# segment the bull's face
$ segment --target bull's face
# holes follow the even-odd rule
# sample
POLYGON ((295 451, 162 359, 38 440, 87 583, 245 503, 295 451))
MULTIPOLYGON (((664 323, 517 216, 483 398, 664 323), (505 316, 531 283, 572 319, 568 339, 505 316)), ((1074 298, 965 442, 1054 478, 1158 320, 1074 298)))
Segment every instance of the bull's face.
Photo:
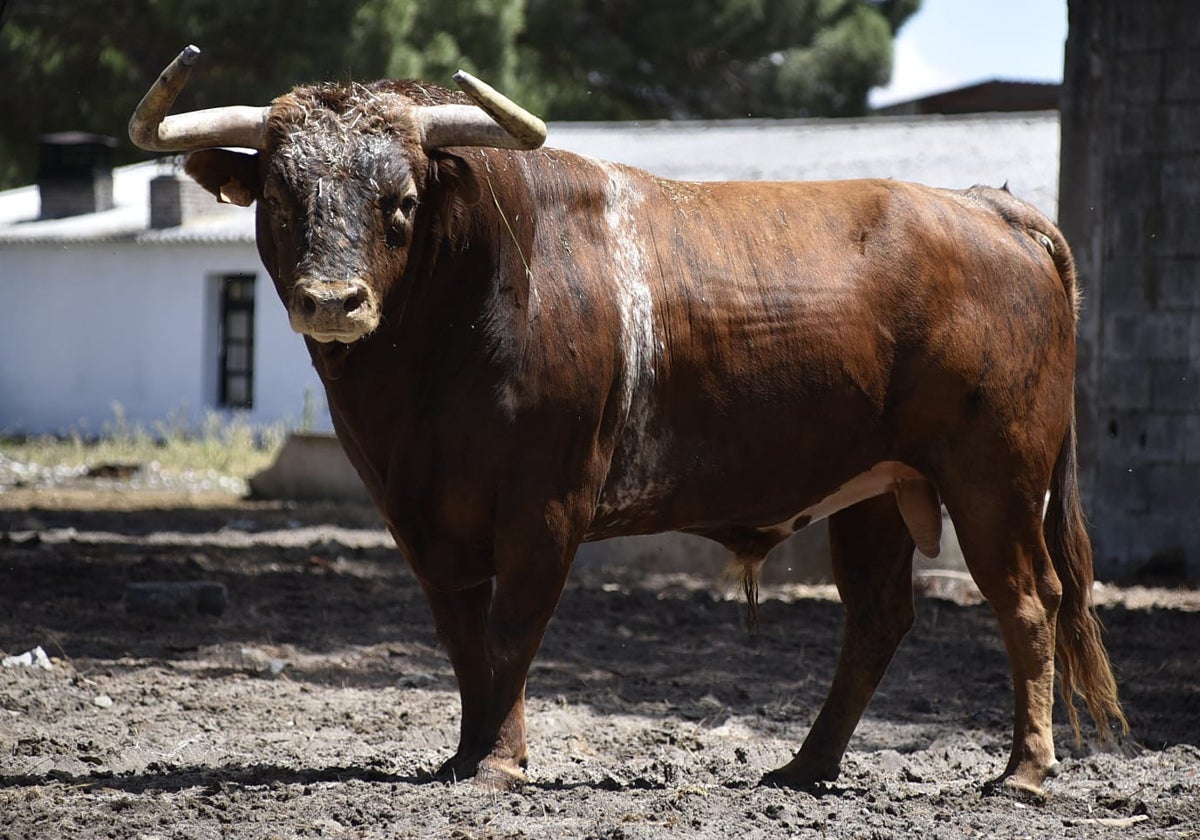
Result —
POLYGON ((351 344, 373 333, 380 323, 383 302, 406 263, 429 162, 404 111, 409 110, 394 96, 379 97, 365 88, 302 88, 278 100, 271 112, 272 138, 262 166, 259 211, 259 246, 289 314, 291 328, 322 343, 337 342, 351 344))
POLYGON ((419 148, 407 148, 401 136, 390 131, 375 132, 347 131, 341 115, 328 115, 322 124, 305 125, 283 138, 267 159, 260 203, 260 244, 286 306, 292 329, 319 342, 353 343, 375 331, 380 322, 382 304, 393 281, 403 272, 422 190, 417 175, 427 169, 419 148))
POLYGON ((352 126, 357 115, 297 101, 302 91, 296 91, 278 101, 270 117, 273 128, 267 149, 253 157, 224 150, 201 150, 188 157, 186 171, 202 185, 225 200, 258 201, 258 243, 261 257, 274 279, 294 330, 319 342, 351 344, 372 334, 380 324, 383 302, 405 266, 429 161, 418 144, 408 142, 395 123, 374 122, 372 130, 352 126))
POLYGON ((181 87, 198 51, 189 47, 167 68, 141 102, 130 124, 130 137, 141 147, 156 150, 198 149, 188 159, 187 172, 220 200, 246 205, 258 200, 258 247, 288 312, 292 329, 322 343, 354 344, 378 329, 391 287, 404 271, 420 219, 430 216, 421 206, 439 172, 462 183, 467 167, 441 149, 450 146, 492 146, 506 148, 536 148, 545 138, 542 122, 465 73, 455 78, 479 107, 463 104, 445 90, 383 82, 367 85, 299 87, 266 108, 230 108, 165 117, 165 113, 181 87), (234 144, 259 150, 257 154, 244 154, 211 147, 234 144))

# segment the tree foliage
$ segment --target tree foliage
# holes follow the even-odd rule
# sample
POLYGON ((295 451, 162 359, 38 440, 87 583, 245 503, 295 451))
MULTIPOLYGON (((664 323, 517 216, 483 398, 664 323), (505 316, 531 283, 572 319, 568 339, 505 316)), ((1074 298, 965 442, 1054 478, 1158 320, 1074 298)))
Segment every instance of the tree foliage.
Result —
POLYGON ((864 113, 868 89, 889 81, 892 61, 891 42, 896 29, 918 8, 919 0, 662 0, 528 0, 526 29, 522 39, 528 63, 547 90, 552 114, 563 119, 598 119, 844 116, 864 113))
POLYGON ((920 0, 442 0, 290 0, 122 0, 0 0, 0 187, 30 182, 34 175, 37 135, 51 131, 84 130, 120 137, 119 160, 134 160, 139 154, 124 142, 126 120, 149 82, 184 44, 195 43, 204 48, 203 65, 179 99, 180 110, 238 103, 265 103, 297 82, 413 76, 444 84, 459 66, 474 72, 550 119, 710 118, 756 116, 852 115, 865 111, 867 90, 889 80, 893 33, 916 9, 920 0))
POLYGON ((124 138, 127 119, 149 83, 182 46, 194 41, 204 47, 203 67, 180 97, 178 108, 196 108, 266 99, 300 81, 344 74, 341 55, 326 48, 349 34, 354 11, 348 6, 324 0, 295 0, 287 4, 258 0, 128 0, 118 3, 107 0, 11 0, 6 5, 0 37, 0 100, 0 155, 5 179, 11 184, 14 170, 30 178, 39 133, 82 129, 121 138, 124 160, 135 154, 124 138))

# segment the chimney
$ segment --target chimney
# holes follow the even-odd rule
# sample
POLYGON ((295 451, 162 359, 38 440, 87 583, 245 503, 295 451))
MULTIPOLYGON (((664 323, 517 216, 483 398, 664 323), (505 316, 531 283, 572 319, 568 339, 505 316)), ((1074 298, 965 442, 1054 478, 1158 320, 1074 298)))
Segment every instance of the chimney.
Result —
POLYGON ((39 138, 39 164, 37 177, 41 200, 40 219, 52 219, 98 212, 113 208, 112 151, 117 141, 109 136, 79 132, 64 132, 44 135, 39 138))
POLYGON ((211 215, 226 210, 212 196, 189 177, 178 174, 178 157, 159 158, 160 174, 150 181, 150 229, 161 229, 181 226, 199 217, 211 215))

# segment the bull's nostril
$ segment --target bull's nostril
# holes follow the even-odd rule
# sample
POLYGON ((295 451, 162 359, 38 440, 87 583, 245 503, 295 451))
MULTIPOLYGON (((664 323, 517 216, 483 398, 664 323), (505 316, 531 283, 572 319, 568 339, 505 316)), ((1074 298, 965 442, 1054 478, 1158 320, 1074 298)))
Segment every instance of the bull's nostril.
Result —
POLYGON ((347 296, 343 303, 343 309, 348 314, 352 314, 365 304, 366 300, 366 294, 361 290, 356 290, 347 296))
POLYGON ((310 318, 316 315, 317 309, 317 301, 310 295, 305 293, 300 295, 300 308, 304 316, 310 318))

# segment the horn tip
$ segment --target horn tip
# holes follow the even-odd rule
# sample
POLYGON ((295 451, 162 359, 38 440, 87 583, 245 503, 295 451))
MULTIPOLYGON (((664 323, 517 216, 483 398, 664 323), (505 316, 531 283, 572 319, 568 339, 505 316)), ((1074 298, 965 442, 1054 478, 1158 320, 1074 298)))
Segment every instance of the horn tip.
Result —
POLYGON ((189 44, 179 54, 178 59, 182 64, 189 67, 193 65, 201 53, 201 51, 197 46, 189 44))
POLYGON ((454 73, 452 78, 459 87, 494 119, 517 141, 518 145, 507 147, 525 150, 538 149, 545 141, 548 132, 543 121, 511 101, 465 70, 460 69, 454 73), (498 114, 507 112, 508 118, 503 120, 498 114))

